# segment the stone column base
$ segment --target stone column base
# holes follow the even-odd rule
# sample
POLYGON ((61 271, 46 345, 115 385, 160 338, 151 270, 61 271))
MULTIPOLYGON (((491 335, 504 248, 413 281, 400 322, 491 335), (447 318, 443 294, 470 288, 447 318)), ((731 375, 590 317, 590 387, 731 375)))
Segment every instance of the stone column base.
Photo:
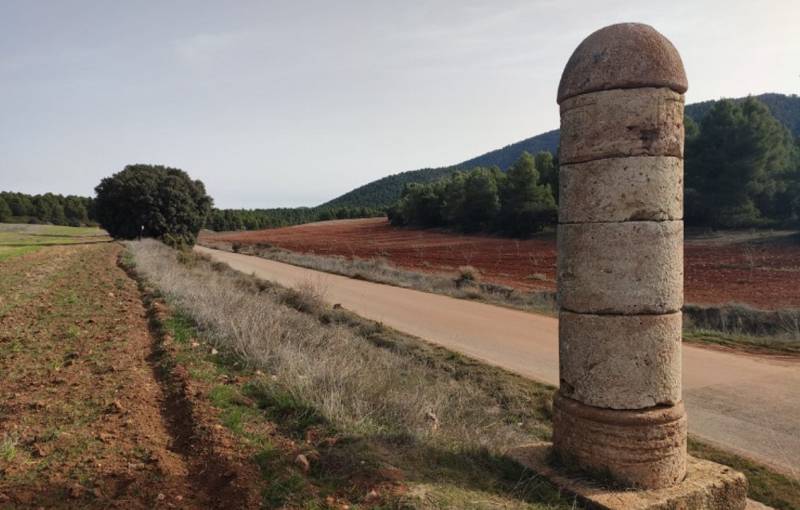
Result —
POLYGON ((687 427, 685 411, 682 402, 670 407, 658 407, 641 410, 614 410, 589 406, 563 396, 558 391, 554 397, 553 414, 553 439, 554 453, 565 467, 572 467, 592 473, 595 477, 611 479, 626 487, 659 488, 673 486, 684 478, 686 470, 687 427))
POLYGON ((590 481, 584 476, 572 476, 552 464, 553 451, 551 443, 538 443, 517 448, 508 452, 508 456, 538 474, 546 478, 564 492, 572 495, 587 508, 601 510, 679 510, 694 509, 717 510, 746 510, 748 504, 747 495, 747 482, 744 475, 725 466, 692 457, 686 457, 686 476, 676 485, 667 488, 634 490, 610 488, 599 483, 590 481))

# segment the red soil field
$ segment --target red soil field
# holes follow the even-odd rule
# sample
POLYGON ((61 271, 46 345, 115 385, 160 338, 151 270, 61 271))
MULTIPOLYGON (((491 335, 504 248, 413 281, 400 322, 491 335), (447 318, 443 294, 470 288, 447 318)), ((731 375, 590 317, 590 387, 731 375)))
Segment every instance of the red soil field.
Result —
MULTIPOLYGON (((223 241, 247 244, 265 243, 293 251, 364 258, 383 257, 396 266, 427 272, 453 272, 460 266, 471 265, 481 272, 483 280, 524 290, 555 290, 556 242, 553 234, 520 240, 483 235, 464 235, 443 231, 392 227, 384 218, 367 219, 330 221, 269 230, 201 235, 201 242, 223 241)), ((763 309, 800 308, 800 242, 788 232, 763 233, 745 232, 731 232, 722 234, 688 235, 685 244, 685 295, 687 303, 704 304, 740 303, 763 309)))

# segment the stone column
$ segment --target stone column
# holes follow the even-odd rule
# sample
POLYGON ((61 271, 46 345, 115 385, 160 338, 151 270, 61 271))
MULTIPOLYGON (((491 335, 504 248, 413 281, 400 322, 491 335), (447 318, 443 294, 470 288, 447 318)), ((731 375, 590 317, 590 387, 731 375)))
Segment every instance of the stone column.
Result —
POLYGON ((558 242, 560 388, 554 400, 553 439, 555 453, 565 463, 608 476, 623 484, 643 488, 665 488, 679 483, 686 474, 686 418, 681 397, 681 309, 683 301, 683 109, 687 81, 681 58, 671 43, 649 25, 628 23, 609 26, 590 35, 576 49, 563 72, 557 96, 561 114, 560 191, 558 242))

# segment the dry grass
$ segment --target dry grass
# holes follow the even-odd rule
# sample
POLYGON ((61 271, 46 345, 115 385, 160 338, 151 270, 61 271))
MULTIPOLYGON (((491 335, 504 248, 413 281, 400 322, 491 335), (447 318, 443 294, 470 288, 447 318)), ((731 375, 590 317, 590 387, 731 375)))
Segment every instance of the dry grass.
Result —
MULTIPOLYGON (((339 429, 360 438, 374 439, 381 456, 406 469, 412 502, 402 508, 573 508, 573 501, 561 499, 553 488, 502 456, 507 447, 550 436, 550 401, 553 388, 540 385, 389 329, 340 309, 332 310, 319 300, 322 289, 311 286, 297 290, 284 289, 192 254, 180 254, 154 241, 129 243, 138 271, 154 283, 200 328, 203 337, 225 351, 237 352, 237 360, 264 371, 279 390, 264 386, 261 390, 275 394, 280 404, 320 413, 339 429)), ((763 467, 754 465, 763 475, 752 479, 751 495, 763 501, 783 504, 794 489, 792 483, 763 467)), ((714 458, 695 440, 690 453, 706 458, 714 458)), ((719 460, 738 467, 741 459, 731 456, 719 460)), ((363 449, 366 444, 358 439, 354 444, 363 449)))
POLYGON ((755 309, 749 306, 740 304, 732 304, 723 306, 707 307, 686 304, 683 311, 685 339, 696 342, 720 344, 729 347, 737 347, 760 351, 774 351, 788 353, 800 353, 800 310, 790 309, 768 311, 755 309))
POLYGON ((501 402, 483 388, 467 380, 455 380, 430 370, 425 363, 374 345, 345 326, 335 324, 323 325, 306 311, 321 305, 310 289, 283 292, 279 295, 261 292, 258 298, 235 275, 212 270, 210 263, 202 260, 190 266, 179 262, 174 251, 154 241, 128 243, 138 269, 148 280, 155 282, 168 299, 189 315, 215 344, 234 353, 241 359, 267 372, 295 399, 307 403, 344 431, 363 435, 401 436, 448 445, 457 444, 471 448, 486 448, 496 452, 531 439, 530 432, 504 418, 500 412, 501 402))

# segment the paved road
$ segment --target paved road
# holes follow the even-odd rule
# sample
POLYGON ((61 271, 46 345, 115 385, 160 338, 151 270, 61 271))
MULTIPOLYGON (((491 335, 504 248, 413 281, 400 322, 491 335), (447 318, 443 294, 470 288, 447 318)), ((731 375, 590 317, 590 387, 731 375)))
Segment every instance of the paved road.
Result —
MULTIPOLYGON (((291 287, 309 282, 323 290, 325 299, 342 306, 364 317, 539 381, 558 385, 557 319, 495 306, 348 278, 255 257, 198 247, 196 249, 230 265, 234 269, 291 287)), ((683 386, 691 433, 706 440, 773 466, 800 479, 800 361, 740 354, 686 345, 683 349, 683 386)))

